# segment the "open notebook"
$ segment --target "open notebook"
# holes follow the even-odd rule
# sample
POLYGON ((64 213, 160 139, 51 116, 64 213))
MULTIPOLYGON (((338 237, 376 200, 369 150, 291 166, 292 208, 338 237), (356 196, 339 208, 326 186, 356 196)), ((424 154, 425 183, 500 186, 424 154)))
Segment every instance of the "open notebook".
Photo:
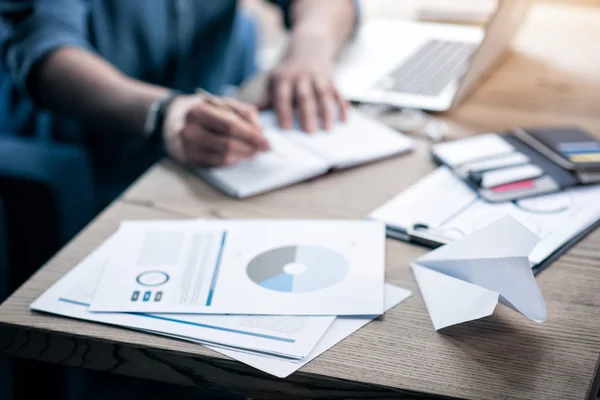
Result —
POLYGON ((350 110, 347 122, 337 124, 331 131, 319 131, 313 134, 306 134, 298 128, 286 131, 277 127, 275 116, 273 112, 263 112, 260 116, 262 124, 265 128, 264 133, 271 145, 271 151, 261 154, 254 159, 233 166, 207 169, 198 169, 197 173, 206 181, 232 197, 243 198, 267 192, 324 174, 331 170, 351 167, 410 151, 413 146, 412 141, 404 135, 369 117, 362 115, 355 110, 350 110))

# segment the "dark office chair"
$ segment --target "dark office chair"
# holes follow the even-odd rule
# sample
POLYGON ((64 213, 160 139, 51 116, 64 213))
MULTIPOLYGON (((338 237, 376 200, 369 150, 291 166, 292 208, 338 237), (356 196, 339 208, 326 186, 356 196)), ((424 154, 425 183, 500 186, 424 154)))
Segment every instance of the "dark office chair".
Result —
MULTIPOLYGON (((0 136, 0 198, 3 204, 0 216, 0 288, 5 296, 17 288, 93 217, 93 192, 91 175, 86 154, 78 147, 63 144, 47 143, 36 138, 22 138, 11 136, 0 136)), ((59 369, 51 369, 26 361, 14 360, 17 369, 13 371, 8 360, 0 358, 0 389, 3 394, 14 388, 15 395, 26 398, 30 395, 29 390, 33 390, 29 382, 32 373, 39 372, 40 387, 56 387, 57 392, 62 390, 63 372, 59 369), (14 372, 14 383, 10 376, 14 372)))
POLYGON ((4 301, 8 295, 8 280, 6 279, 8 276, 8 240, 6 228, 6 222, 5 208, 2 200, 0 197, 0 303, 4 301))
MULTIPOLYGON (((0 198, 0 304, 8 296, 8 258, 7 251, 8 253, 7 232, 5 226, 5 215, 4 206, 2 201, 0 198)), ((6 398, 10 399, 12 395, 12 372, 10 366, 10 360, 5 356, 0 356, 0 389, 6 398)))
POLYGON ((7 233, 9 275, 8 279, 8 290, 12 291, 37 269, 88 222, 93 216, 93 190, 91 173, 86 154, 77 147, 63 144, 49 143, 31 138, 0 136, 0 196, 4 203, 5 228, 7 233))

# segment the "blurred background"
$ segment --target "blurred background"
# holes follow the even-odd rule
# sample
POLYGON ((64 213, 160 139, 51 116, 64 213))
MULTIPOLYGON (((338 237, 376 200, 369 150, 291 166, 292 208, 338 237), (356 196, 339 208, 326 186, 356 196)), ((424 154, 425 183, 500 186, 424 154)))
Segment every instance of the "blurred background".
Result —
MULTIPOLYGON (((51 145, 48 137, 41 131, 36 133, 36 145, 22 140, 4 140, 0 150, 0 266, 14 265, 19 267, 10 270, 9 279, 0 279, 0 301, 22 283, 93 218, 104 205, 93 196, 86 157, 75 147, 51 145), (4 193, 19 193, 20 197, 14 198, 4 193), (28 154, 27 159, 18 155, 28 154)), ((362 16, 364 20, 379 18, 402 18, 427 21, 483 25, 497 4, 494 0, 361 0, 362 16)), ((529 67, 521 70, 533 71, 535 66, 538 81, 551 74, 554 82, 566 81, 573 92, 579 86, 600 85, 596 80, 598 66, 592 58, 570 47, 561 62, 550 65, 544 63, 543 56, 531 53, 510 62, 529 67), (577 59, 577 71, 572 70, 573 59, 577 59)), ((240 0, 244 8, 253 17, 259 32, 258 65, 264 71, 271 68, 280 56, 287 37, 278 8, 261 0, 240 0)), ((499 110, 498 117, 489 119, 489 126, 477 126, 468 113, 459 111, 453 115, 453 121, 476 130, 493 129, 495 123, 507 124, 499 110)), ((559 13, 562 7, 600 6, 600 0, 537 0, 539 4, 548 3, 559 4, 559 8, 553 8, 548 11, 542 8, 536 11, 559 13)), ((9 385, 1 379, 10 380, 7 360, 0 358, 0 389, 9 385)), ((531 84, 531 76, 523 74, 514 78, 513 86, 526 87, 531 84)), ((599 107, 579 98, 567 104, 575 109, 599 107)), ((13 128, 5 125, 0 114, 0 139, 8 137, 13 128)), ((545 43, 536 42, 538 46, 556 46, 562 32, 549 40, 545 43)), ((554 94, 557 98, 569 96, 569 91, 561 91, 557 85, 554 94)), ((593 128, 594 121, 582 120, 576 122, 587 128, 593 128)), ((571 38, 575 35, 587 33, 573 30, 563 34, 571 38)), ((551 122, 553 116, 540 114, 540 121, 551 122)), ((520 100, 534 105, 536 98, 520 100)), ((511 123, 519 124, 519 116, 515 115, 511 123)), ((495 85, 493 76, 485 85, 495 85)), ((45 379, 55 380, 50 373, 45 379)), ((565 101, 556 101, 564 107, 565 101)), ((26 369, 32 365, 24 362, 26 369)), ((506 80, 498 79, 504 85, 506 80)), ((20 382, 26 387, 28 382, 20 382)))
MULTIPOLYGON (((497 0, 456 0, 452 1, 444 0, 361 0, 362 19, 368 19, 383 18, 387 19, 396 18, 438 22, 475 24, 479 25, 484 24, 497 5, 497 0)), ((261 0, 242 0, 242 4, 259 23, 260 29, 260 39, 259 64, 262 70, 269 69, 275 62, 286 42, 286 33, 282 22, 282 18, 278 8, 261 0)), ((538 3, 555 3, 567 6, 571 5, 600 6, 600 0, 537 0, 538 3)))

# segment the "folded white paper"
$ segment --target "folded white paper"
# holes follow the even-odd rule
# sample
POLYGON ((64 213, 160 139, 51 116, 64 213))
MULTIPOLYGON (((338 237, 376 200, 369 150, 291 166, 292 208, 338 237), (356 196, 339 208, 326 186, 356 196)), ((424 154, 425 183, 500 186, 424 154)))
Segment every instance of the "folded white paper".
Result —
POLYGON ((540 238, 511 216, 506 216, 459 240, 435 250, 416 260, 411 266, 433 324, 436 330, 449 326, 491 315, 499 301, 535 321, 542 322, 546 320, 547 314, 545 302, 534 277, 528 257, 540 238))

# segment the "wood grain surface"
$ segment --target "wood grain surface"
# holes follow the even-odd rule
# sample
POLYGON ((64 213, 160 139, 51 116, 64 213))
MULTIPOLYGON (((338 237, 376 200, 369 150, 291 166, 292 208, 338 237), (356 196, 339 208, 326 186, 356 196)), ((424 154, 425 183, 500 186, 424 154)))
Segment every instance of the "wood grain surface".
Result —
MULTIPOLYGON (((285 380, 274 378, 198 345, 129 330, 29 312, 31 302, 111 234, 123 219, 208 218, 364 218, 367 213, 434 169, 425 140, 419 140, 412 154, 341 172, 243 201, 231 200, 167 160, 154 167, 0 307, 0 352, 44 361, 82 367, 261 398, 382 399, 443 396, 472 399, 595 399, 600 346, 600 231, 594 232, 537 277, 548 307, 549 320, 540 325, 501 305, 492 317, 434 332, 408 263, 426 250, 396 241, 387 241, 386 281, 415 291, 412 297, 322 355, 285 380)), ((577 123, 600 137, 600 55, 597 40, 600 36, 600 10, 591 8, 537 5, 506 61, 459 109, 438 117, 462 127, 452 132, 455 137, 487 130, 505 130, 515 125, 552 125, 577 123)))

